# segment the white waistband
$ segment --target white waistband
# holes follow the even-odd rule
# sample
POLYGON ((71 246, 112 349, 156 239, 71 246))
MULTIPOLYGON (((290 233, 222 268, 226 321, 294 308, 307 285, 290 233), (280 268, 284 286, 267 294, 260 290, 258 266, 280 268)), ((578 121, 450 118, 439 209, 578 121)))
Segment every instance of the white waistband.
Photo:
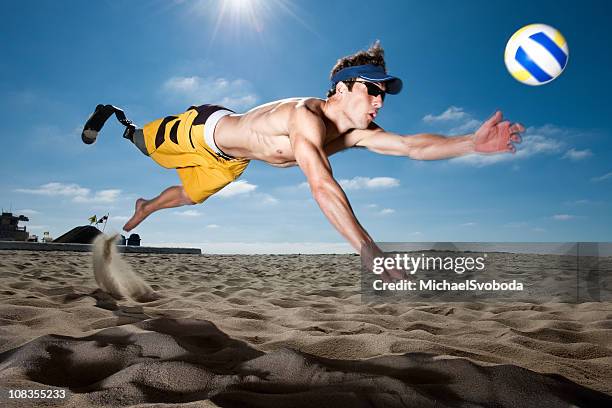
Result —
POLYGON ((228 156, 223 152, 222 152, 216 144, 214 138, 214 132, 217 124, 220 119, 232 113, 231 111, 227 110, 218 110, 211 114, 207 119, 204 125, 204 138, 207 145, 216 153, 221 156, 228 156))

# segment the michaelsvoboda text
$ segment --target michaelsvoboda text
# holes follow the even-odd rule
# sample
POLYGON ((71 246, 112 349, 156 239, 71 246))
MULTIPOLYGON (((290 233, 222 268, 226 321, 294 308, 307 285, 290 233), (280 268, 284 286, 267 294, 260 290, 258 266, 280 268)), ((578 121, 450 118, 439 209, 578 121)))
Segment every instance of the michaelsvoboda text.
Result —
POLYGON ((462 282, 449 282, 445 280, 440 281, 436 280, 421 280, 415 281, 403 280, 392 282, 385 282, 381 280, 375 280, 373 283, 374 290, 381 291, 473 291, 523 291, 523 284, 514 280, 510 282, 498 282, 494 280, 490 281, 482 282, 475 280, 466 280, 462 282))

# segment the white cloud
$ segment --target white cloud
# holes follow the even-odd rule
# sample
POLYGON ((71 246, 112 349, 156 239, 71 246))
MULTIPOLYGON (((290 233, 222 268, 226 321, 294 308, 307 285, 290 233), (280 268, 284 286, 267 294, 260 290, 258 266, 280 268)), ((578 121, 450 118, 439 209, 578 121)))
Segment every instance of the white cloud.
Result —
POLYGON ((358 177, 360 176, 349 179, 342 179, 338 181, 343 188, 347 190, 372 189, 383 189, 397 187, 400 185, 400 181, 397 179, 389 177, 376 177, 372 178, 366 177, 358 177))
MULTIPOLYGON (((351 179, 341 179, 337 180, 341 187, 345 190, 375 189, 384 189, 398 187, 401 180, 389 177, 375 177, 373 178, 357 176, 351 179)), ((308 189, 310 185, 306 182, 303 182, 298 185, 298 189, 308 189)), ((377 207, 377 204, 368 204, 366 208, 373 208, 377 207)))
POLYGON ((92 196, 86 195, 88 196, 78 196, 74 197, 73 201, 77 202, 88 203, 111 203, 116 201, 122 191, 118 189, 110 189, 108 190, 102 190, 97 192, 92 196))
POLYGON ((175 214, 183 217, 198 217, 202 215, 203 214, 199 211, 195 210, 183 210, 185 211, 181 211, 175 212, 175 214))
POLYGON ((536 128, 539 134, 550 137, 559 137, 571 135, 571 131, 551 124, 546 124, 536 128))
POLYGON ((275 205, 279 203, 279 200, 273 196, 269 194, 265 193, 260 193, 262 194, 257 194, 256 199, 259 203, 266 205, 275 205))
POLYGON ((382 208, 381 210, 379 205, 374 203, 371 203, 371 204, 364 205, 366 209, 375 211, 373 213, 373 214, 379 216, 384 216, 388 215, 393 214, 397 211, 396 210, 389 208, 382 208))
POLYGON ((439 115, 429 114, 422 118, 424 122, 439 127, 436 132, 452 135, 462 135, 475 132, 481 125, 482 121, 465 112, 463 108, 454 106, 450 106, 446 111, 439 115))
POLYGON ((524 228, 528 226, 528 223, 523 221, 519 221, 517 222, 510 222, 504 225, 504 227, 513 228, 524 228))
POLYGON ((593 201, 586 199, 578 199, 580 200, 568 201, 567 201, 562 204, 569 205, 581 205, 594 204, 593 201))
POLYGON ((577 150, 573 148, 569 150, 564 154, 562 158, 567 159, 574 161, 577 161, 585 159, 590 157, 594 154, 589 150, 591 149, 581 150, 577 150))
POLYGON ((250 184, 245 180, 240 180, 231 183, 214 195, 222 198, 233 197, 233 196, 247 194, 254 191, 257 187, 257 185, 250 184))
POLYGON ((566 221, 575 218, 575 216, 567 214, 557 214, 552 217, 554 220, 561 221, 566 221))
POLYGON ((220 226, 216 224, 209 224, 205 227, 211 229, 215 229, 220 228, 220 226))
POLYGON ((467 227, 474 226, 477 224, 474 222, 467 222, 462 224, 459 226, 467 227))
POLYGON ((222 105, 237 110, 251 107, 257 103, 258 97, 253 91, 252 85, 247 81, 243 79, 231 79, 209 77, 205 78, 197 76, 183 77, 178 76, 168 79, 162 86, 163 92, 172 97, 179 99, 188 103, 192 103, 196 100, 201 100, 210 103, 222 105))
POLYGON ((591 181, 595 182, 599 182, 604 181, 610 179, 612 179, 612 172, 610 172, 601 176, 592 178, 591 181))
POLYGON ((42 185, 38 188, 34 189, 16 189, 15 192, 52 196, 84 196, 89 194, 90 190, 86 188, 81 187, 76 184, 66 184, 53 182, 42 185))
POLYGON ((468 119, 463 123, 450 129, 448 134, 455 135, 462 135, 472 133, 476 131, 481 125, 483 122, 475 119, 468 119))
POLYGON ((450 106, 449 108, 442 113, 438 115, 429 114, 423 117, 423 121, 427 123, 441 122, 450 121, 455 121, 463 119, 470 115, 464 112, 463 108, 458 107, 454 106, 450 106))
POLYGON ((110 216, 109 219, 109 221, 126 222, 131 218, 128 216, 110 216))
POLYGON ((200 86, 201 78, 194 76, 192 77, 175 77, 171 78, 165 82, 164 87, 166 90, 179 93, 192 93, 196 91, 200 86))
POLYGON ((48 196, 53 197, 62 196, 70 198, 75 202, 82 203, 96 202, 97 203, 108 203, 115 202, 122 191, 118 189, 101 190, 94 193, 93 196, 90 189, 82 187, 77 184, 67 184, 55 182, 51 182, 34 189, 16 189, 15 192, 48 196))
POLYGON ((521 158, 528 157, 537 154, 558 153, 565 144, 561 141, 549 138, 539 133, 537 128, 528 128, 525 134, 524 140, 517 152, 517 156, 521 158))

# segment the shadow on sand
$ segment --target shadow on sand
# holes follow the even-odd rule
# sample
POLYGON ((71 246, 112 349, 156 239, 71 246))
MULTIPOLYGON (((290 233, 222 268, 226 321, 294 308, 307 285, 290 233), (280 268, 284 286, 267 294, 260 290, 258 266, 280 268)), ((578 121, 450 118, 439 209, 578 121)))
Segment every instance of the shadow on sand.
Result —
POLYGON ((9 380, 19 370, 32 382, 42 385, 66 388, 85 397, 92 405, 125 406, 146 403, 182 403, 208 399, 221 407, 474 407, 612 407, 612 397, 576 384, 558 375, 544 375, 513 365, 481 366, 464 359, 437 359, 434 355, 421 353, 386 356, 364 360, 338 360, 323 358, 286 348, 267 353, 255 349, 246 343, 229 337, 212 323, 204 320, 159 318, 145 320, 132 324, 104 329, 92 335, 80 338, 54 335, 46 335, 0 355, 0 376, 9 380))

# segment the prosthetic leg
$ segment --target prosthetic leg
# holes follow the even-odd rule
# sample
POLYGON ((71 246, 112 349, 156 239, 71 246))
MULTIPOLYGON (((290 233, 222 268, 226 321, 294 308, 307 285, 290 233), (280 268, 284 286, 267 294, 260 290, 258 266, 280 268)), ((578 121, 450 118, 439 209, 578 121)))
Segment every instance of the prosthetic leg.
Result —
POLYGON ((107 105, 99 104, 91 116, 90 116, 85 125, 82 134, 82 141, 87 144, 91 144, 95 142, 100 131, 113 112, 119 122, 126 127, 122 137, 134 142, 133 138, 136 127, 129 119, 127 119, 123 110, 112 105, 107 105))

